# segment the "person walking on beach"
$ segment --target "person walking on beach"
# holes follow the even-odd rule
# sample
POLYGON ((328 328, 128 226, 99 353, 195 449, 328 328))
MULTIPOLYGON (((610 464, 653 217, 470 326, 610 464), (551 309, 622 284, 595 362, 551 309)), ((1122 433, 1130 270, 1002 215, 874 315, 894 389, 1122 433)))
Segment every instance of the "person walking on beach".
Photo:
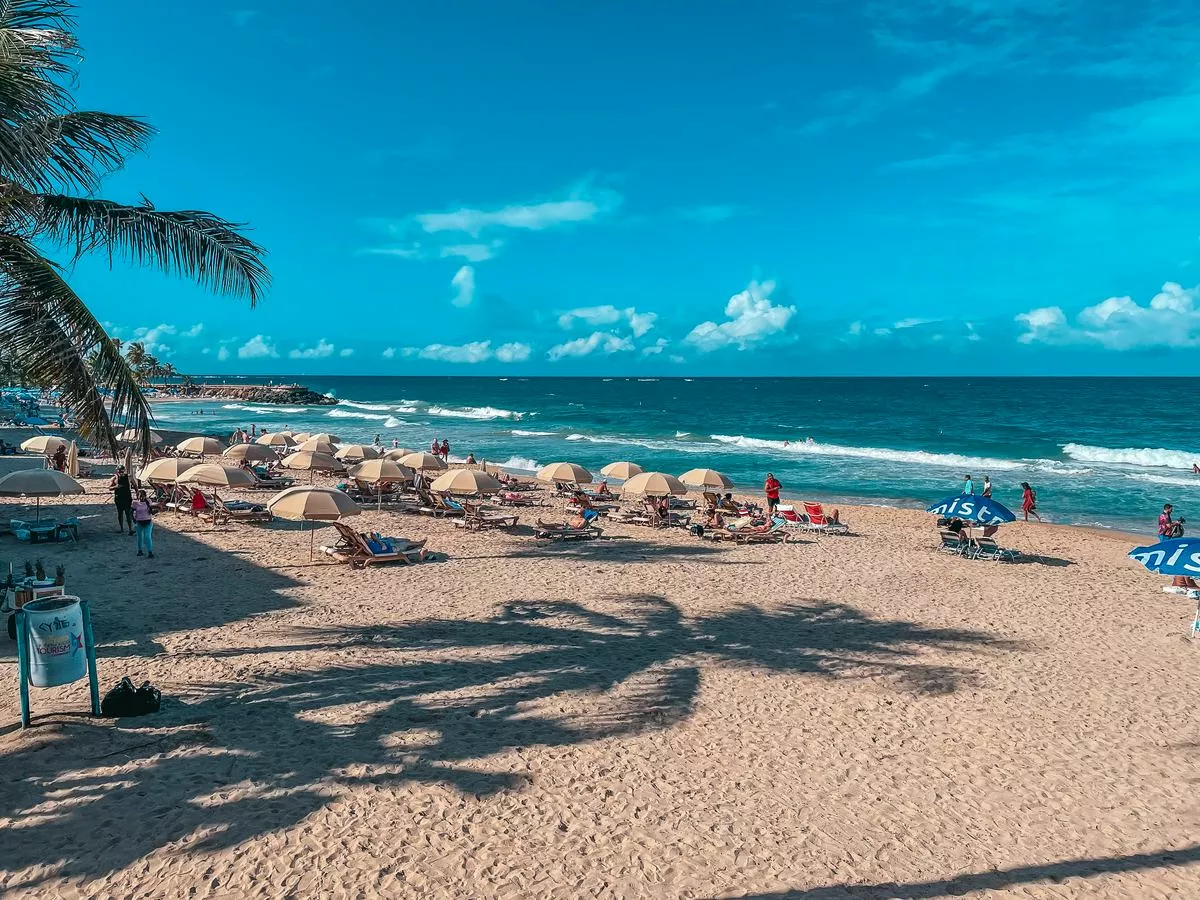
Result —
POLYGON ((149 558, 154 558, 152 533, 153 535, 153 514, 145 490, 139 490, 137 497, 133 504, 132 511, 137 538, 137 555, 142 556, 144 551, 149 558))
POLYGON ((982 496, 985 498, 992 498, 992 486, 989 475, 984 475, 982 496))
POLYGON ((971 474, 966 474, 962 493, 965 495, 974 495, 974 489, 973 480, 971 474))
POLYGON ((781 483, 777 480, 773 474, 769 472, 766 477, 764 485, 764 491, 766 496, 767 508, 768 514, 772 514, 778 505, 780 497, 781 483))
POLYGON ((1160 537, 1165 538, 1176 538, 1184 536, 1183 525, 1185 520, 1181 519, 1177 521, 1173 519, 1173 505, 1168 503, 1163 506, 1163 511, 1160 515, 1158 521, 1158 532, 1160 537))
POLYGON ((1036 495, 1033 489, 1028 482, 1022 482, 1021 485, 1023 493, 1022 500, 1022 507, 1025 521, 1028 522, 1031 513, 1040 524, 1041 521, 1040 516, 1037 512, 1036 495))
POLYGON ((134 534, 134 527, 132 513, 132 490, 129 476, 123 466, 118 466, 116 473, 110 481, 109 487, 113 492, 118 519, 118 533, 123 532, 127 526, 130 535, 134 534))
POLYGON ((450 445, 447 439, 443 439, 441 443, 440 452, 442 458, 444 462, 447 462, 450 452, 450 445))

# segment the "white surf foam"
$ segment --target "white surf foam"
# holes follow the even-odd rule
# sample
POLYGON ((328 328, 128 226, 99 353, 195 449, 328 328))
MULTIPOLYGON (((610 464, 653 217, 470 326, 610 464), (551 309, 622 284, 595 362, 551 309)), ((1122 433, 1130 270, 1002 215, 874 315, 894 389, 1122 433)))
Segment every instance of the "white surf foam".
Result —
POLYGON ((473 419, 478 420, 507 419, 519 419, 523 417, 523 413, 505 409, 488 406, 478 407, 446 407, 433 405, 424 410, 426 414, 443 417, 473 419))
POLYGON ((386 412, 392 409, 391 405, 381 404, 371 404, 348 400, 338 400, 338 405, 358 409, 377 412, 386 412))
POLYGON ((1134 465, 1146 467, 1164 467, 1182 469, 1190 471, 1193 464, 1200 463, 1200 452, 1193 452, 1160 448, 1109 448, 1072 443, 1063 446, 1063 454, 1078 461, 1102 463, 1117 465, 1134 465))
POLYGON ((351 419, 371 421, 379 421, 383 422, 393 419, 390 415, 344 410, 336 408, 327 411, 326 416, 343 419, 351 419))
POLYGON ((1125 477, 1141 481, 1165 485, 1180 486, 1200 490, 1200 476, 1195 475, 1189 476, 1185 475, 1172 477, 1141 473, 1128 473, 1125 477))
POLYGON ((714 434, 710 436, 713 440, 726 445, 752 451, 815 456, 828 456, 865 459, 942 467, 963 470, 1014 470, 1024 468, 1030 464, 1017 461, 965 456, 957 454, 934 453, 918 450, 901 450, 886 448, 858 447, 802 441, 790 442, 753 438, 740 435, 735 436, 714 434))
POLYGON ((528 436, 532 437, 549 436, 553 436, 555 432, 525 430, 519 429, 513 429, 510 433, 515 436, 528 436))
POLYGON ((256 415, 289 414, 295 414, 304 412, 306 408, 300 407, 259 406, 233 403, 229 403, 222 406, 223 409, 238 410, 252 413, 256 415))
POLYGON ((512 456, 506 460, 495 464, 506 470, 526 473, 534 473, 540 468, 539 463, 535 460, 518 456, 512 456))

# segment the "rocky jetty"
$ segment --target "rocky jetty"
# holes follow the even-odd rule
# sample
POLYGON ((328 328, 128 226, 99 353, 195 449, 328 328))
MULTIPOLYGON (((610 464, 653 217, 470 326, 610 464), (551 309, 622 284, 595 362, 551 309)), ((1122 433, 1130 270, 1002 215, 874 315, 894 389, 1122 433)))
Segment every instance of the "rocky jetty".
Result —
POLYGON ((256 404, 311 405, 319 406, 336 405, 336 400, 323 394, 312 391, 300 385, 252 385, 211 384, 207 385, 197 385, 188 390, 187 397, 235 400, 256 404))

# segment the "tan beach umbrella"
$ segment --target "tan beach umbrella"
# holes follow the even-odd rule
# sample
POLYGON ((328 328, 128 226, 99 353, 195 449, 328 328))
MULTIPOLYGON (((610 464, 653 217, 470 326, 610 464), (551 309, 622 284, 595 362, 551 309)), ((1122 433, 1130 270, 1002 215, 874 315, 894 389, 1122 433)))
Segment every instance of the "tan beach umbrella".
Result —
POLYGON ((211 463, 192 466, 179 474, 176 479, 176 483, 198 484, 216 487, 237 487, 250 486, 255 483, 251 475, 242 469, 211 463))
POLYGON ((334 455, 335 449, 330 442, 323 439, 318 436, 314 436, 304 441, 296 446, 294 450, 318 453, 330 456, 334 455))
MULTIPOLYGON (((344 492, 330 488, 309 486, 289 487, 268 501, 267 506, 274 516, 293 521, 337 521, 360 513, 360 507, 344 492)), ((310 561, 313 556, 313 544, 315 540, 315 528, 310 537, 310 561)))
POLYGON ((398 461, 404 457, 414 452, 412 450, 405 448, 392 448, 383 453, 383 458, 390 460, 398 461))
POLYGON ((704 491, 725 490, 733 487, 732 481, 725 475, 715 470, 704 468, 696 468, 684 473, 679 477, 679 481, 686 486, 704 491))
POLYGON ((381 455, 380 449, 367 445, 352 444, 343 447, 334 454, 336 458, 345 462, 358 462, 378 459, 381 455))
POLYGON ((606 477, 622 480, 627 480, 636 475, 640 474, 644 471, 641 466, 631 462, 625 461, 619 461, 608 464, 601 469, 601 474, 606 477))
POLYGON ((176 458, 161 458, 151 462, 141 469, 138 476, 140 480, 152 483, 174 483, 182 473, 200 464, 195 460, 176 458))
POLYGON ((496 478, 486 473, 477 470, 455 469, 447 472, 434 480, 430 486, 431 491, 459 495, 473 495, 495 493, 501 490, 502 486, 496 478))
POLYGON ((558 483, 574 483, 579 484, 590 483, 592 479, 591 473, 586 469, 573 463, 563 462, 557 462, 544 467, 535 475, 539 481, 558 483))
MULTIPOLYGON (((365 461, 349 470, 349 476, 359 481, 377 485, 384 484, 409 481, 414 475, 413 470, 403 466, 395 461, 382 458, 378 458, 365 461)), ((382 490, 377 493, 377 508, 382 506, 382 490)))
POLYGON ((308 436, 308 439, 313 439, 325 442, 331 444, 341 443, 341 440, 338 436, 327 433, 316 433, 308 436))
POLYGON ((210 437, 202 437, 198 436, 189 438, 179 443, 176 448, 178 452, 194 453, 202 455, 220 455, 224 448, 220 442, 210 437))
POLYGON ((291 453, 282 460, 281 465, 286 468, 300 470, 310 470, 310 482, 314 471, 328 472, 341 472, 345 466, 331 455, 309 450, 302 450, 291 453))
POLYGON ((295 438, 294 432, 288 429, 282 429, 276 432, 277 433, 286 436, 295 438))
POLYGON ((254 443, 261 445, 271 447, 290 448, 296 444, 295 439, 291 436, 278 433, 267 433, 259 436, 254 443))
POLYGON ((227 460, 239 463, 245 459, 252 462, 259 461, 263 462, 277 460, 278 456, 271 448, 257 444, 235 444, 222 453, 222 457, 227 460))
POLYGON ((72 477, 53 469, 32 469, 13 472, 0 479, 0 496, 35 496, 36 521, 40 521, 40 498, 45 497, 84 493, 84 488, 72 477))
POLYGON ((357 480, 375 484, 406 481, 412 478, 413 470, 403 466, 395 461, 381 458, 364 461, 349 470, 349 476, 357 480))
POLYGON ((306 432, 300 432, 289 435, 298 443, 302 442, 308 439, 311 435, 310 433, 306 432))
POLYGON ((68 446, 66 464, 66 473, 71 476, 77 478, 80 474, 78 445, 73 439, 68 446))
POLYGON ((435 470, 439 471, 447 468, 446 463, 439 458, 428 453, 418 452, 413 452, 401 457, 398 461, 400 464, 416 470, 420 470, 424 471, 435 470))
POLYGON ((41 435, 28 439, 20 444, 20 449, 26 452, 43 454, 51 457, 60 446, 65 446, 68 442, 60 437, 48 435, 41 435))
MULTIPOLYGON (((134 429, 127 429, 117 434, 117 441, 124 443, 136 443, 140 441, 140 433, 134 429)), ((163 436, 151 429, 150 434, 151 443, 156 444, 163 442, 163 436)))
POLYGON ((625 483, 622 489, 622 494, 658 497, 673 495, 684 495, 688 493, 688 488, 672 475, 656 472, 645 472, 635 476, 625 483))

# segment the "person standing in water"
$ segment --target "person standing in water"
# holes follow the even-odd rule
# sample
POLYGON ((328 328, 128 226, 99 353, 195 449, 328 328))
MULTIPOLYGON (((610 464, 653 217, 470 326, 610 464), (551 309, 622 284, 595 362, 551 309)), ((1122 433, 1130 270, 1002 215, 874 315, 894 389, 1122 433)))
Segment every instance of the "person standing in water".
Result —
POLYGON ((989 475, 984 475, 982 496, 985 498, 992 498, 992 487, 989 475))
POLYGON ((1022 507, 1025 521, 1028 522, 1031 513, 1037 521, 1041 522, 1040 516, 1037 512, 1036 495, 1034 491, 1028 482, 1022 482, 1021 485, 1023 491, 1022 502, 1022 507))
POLYGON ((973 480, 971 474, 967 474, 965 477, 962 493, 964 495, 974 495, 974 490, 973 480))

